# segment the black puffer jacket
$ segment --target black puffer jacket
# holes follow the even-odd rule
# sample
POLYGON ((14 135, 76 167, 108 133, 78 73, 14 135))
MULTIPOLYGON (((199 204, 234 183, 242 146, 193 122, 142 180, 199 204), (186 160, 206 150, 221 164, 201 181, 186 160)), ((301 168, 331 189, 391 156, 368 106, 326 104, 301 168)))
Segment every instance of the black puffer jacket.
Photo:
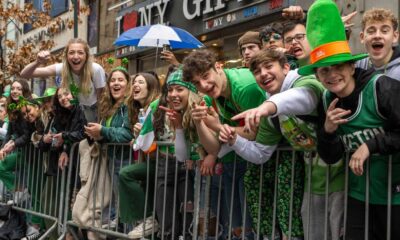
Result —
MULTIPOLYGON (((79 106, 73 106, 73 109, 61 109, 55 112, 55 116, 51 123, 46 126, 45 133, 46 135, 50 130, 54 133, 61 133, 64 141, 63 145, 57 148, 52 147, 50 143, 45 143, 42 138, 38 146, 43 151, 50 151, 49 162, 49 167, 45 174, 49 175, 53 175, 57 174, 58 160, 59 156, 62 152, 66 152, 69 156, 71 148, 73 144, 82 140, 85 138, 84 127, 87 123, 86 119, 83 112, 79 106)), ((72 159, 75 163, 76 161, 78 151, 76 150, 72 159)))
POLYGON ((31 134, 33 133, 34 129, 34 125, 30 123, 25 120, 21 113, 17 112, 19 113, 16 113, 16 119, 14 120, 10 120, 6 137, 3 143, 3 147, 9 140, 14 140, 15 146, 17 148, 22 147, 29 143, 30 142, 31 134))

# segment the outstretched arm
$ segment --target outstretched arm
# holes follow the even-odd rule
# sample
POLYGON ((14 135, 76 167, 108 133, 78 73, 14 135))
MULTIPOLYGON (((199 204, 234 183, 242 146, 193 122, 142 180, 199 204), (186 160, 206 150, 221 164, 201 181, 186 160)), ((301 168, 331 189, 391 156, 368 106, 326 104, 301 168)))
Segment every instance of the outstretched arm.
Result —
POLYGON ((46 63, 50 58, 50 52, 46 51, 42 51, 38 53, 37 58, 35 61, 27 65, 20 73, 21 77, 25 78, 44 77, 55 76, 56 74, 56 69, 55 64, 50 65, 45 67, 38 67, 41 65, 46 63))

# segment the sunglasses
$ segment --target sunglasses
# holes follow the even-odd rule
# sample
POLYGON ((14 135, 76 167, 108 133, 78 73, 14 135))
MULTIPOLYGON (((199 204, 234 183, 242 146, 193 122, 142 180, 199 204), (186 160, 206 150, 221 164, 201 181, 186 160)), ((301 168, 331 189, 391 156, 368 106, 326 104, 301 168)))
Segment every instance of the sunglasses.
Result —
POLYGON ((272 34, 262 36, 262 40, 265 42, 268 42, 272 40, 270 39, 276 40, 274 41, 281 40, 282 38, 282 36, 280 34, 276 33, 272 34))

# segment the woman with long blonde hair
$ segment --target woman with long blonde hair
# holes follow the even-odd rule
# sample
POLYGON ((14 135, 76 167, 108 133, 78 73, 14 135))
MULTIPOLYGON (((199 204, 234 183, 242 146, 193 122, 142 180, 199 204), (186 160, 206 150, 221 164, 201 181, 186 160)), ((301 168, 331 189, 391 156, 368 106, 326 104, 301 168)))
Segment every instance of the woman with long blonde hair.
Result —
POLYGON ((97 102, 102 91, 106 83, 105 80, 106 76, 103 68, 99 64, 92 62, 92 57, 89 51, 89 47, 86 41, 78 38, 75 38, 70 40, 64 50, 62 63, 53 64, 43 67, 39 67, 51 59, 50 51, 43 51, 39 52, 35 61, 29 64, 21 71, 21 75, 25 78, 45 77, 56 76, 56 83, 57 85, 70 90, 74 97, 78 99, 79 103, 82 107, 88 122, 97 122, 97 102), (60 77, 62 82, 57 82, 57 81, 60 77))

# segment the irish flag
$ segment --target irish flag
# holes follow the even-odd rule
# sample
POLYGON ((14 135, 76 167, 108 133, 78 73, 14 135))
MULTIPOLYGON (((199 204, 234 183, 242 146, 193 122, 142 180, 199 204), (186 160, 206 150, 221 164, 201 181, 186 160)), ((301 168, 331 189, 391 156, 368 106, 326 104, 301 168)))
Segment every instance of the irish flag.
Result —
POLYGON ((156 147, 156 145, 154 141, 155 138, 153 126, 153 112, 156 106, 153 105, 158 105, 158 99, 156 103, 157 104, 153 104, 156 102, 151 103, 149 107, 146 112, 146 115, 145 120, 142 126, 142 128, 138 137, 137 137, 133 146, 134 151, 141 150, 147 152, 152 152, 156 147))

